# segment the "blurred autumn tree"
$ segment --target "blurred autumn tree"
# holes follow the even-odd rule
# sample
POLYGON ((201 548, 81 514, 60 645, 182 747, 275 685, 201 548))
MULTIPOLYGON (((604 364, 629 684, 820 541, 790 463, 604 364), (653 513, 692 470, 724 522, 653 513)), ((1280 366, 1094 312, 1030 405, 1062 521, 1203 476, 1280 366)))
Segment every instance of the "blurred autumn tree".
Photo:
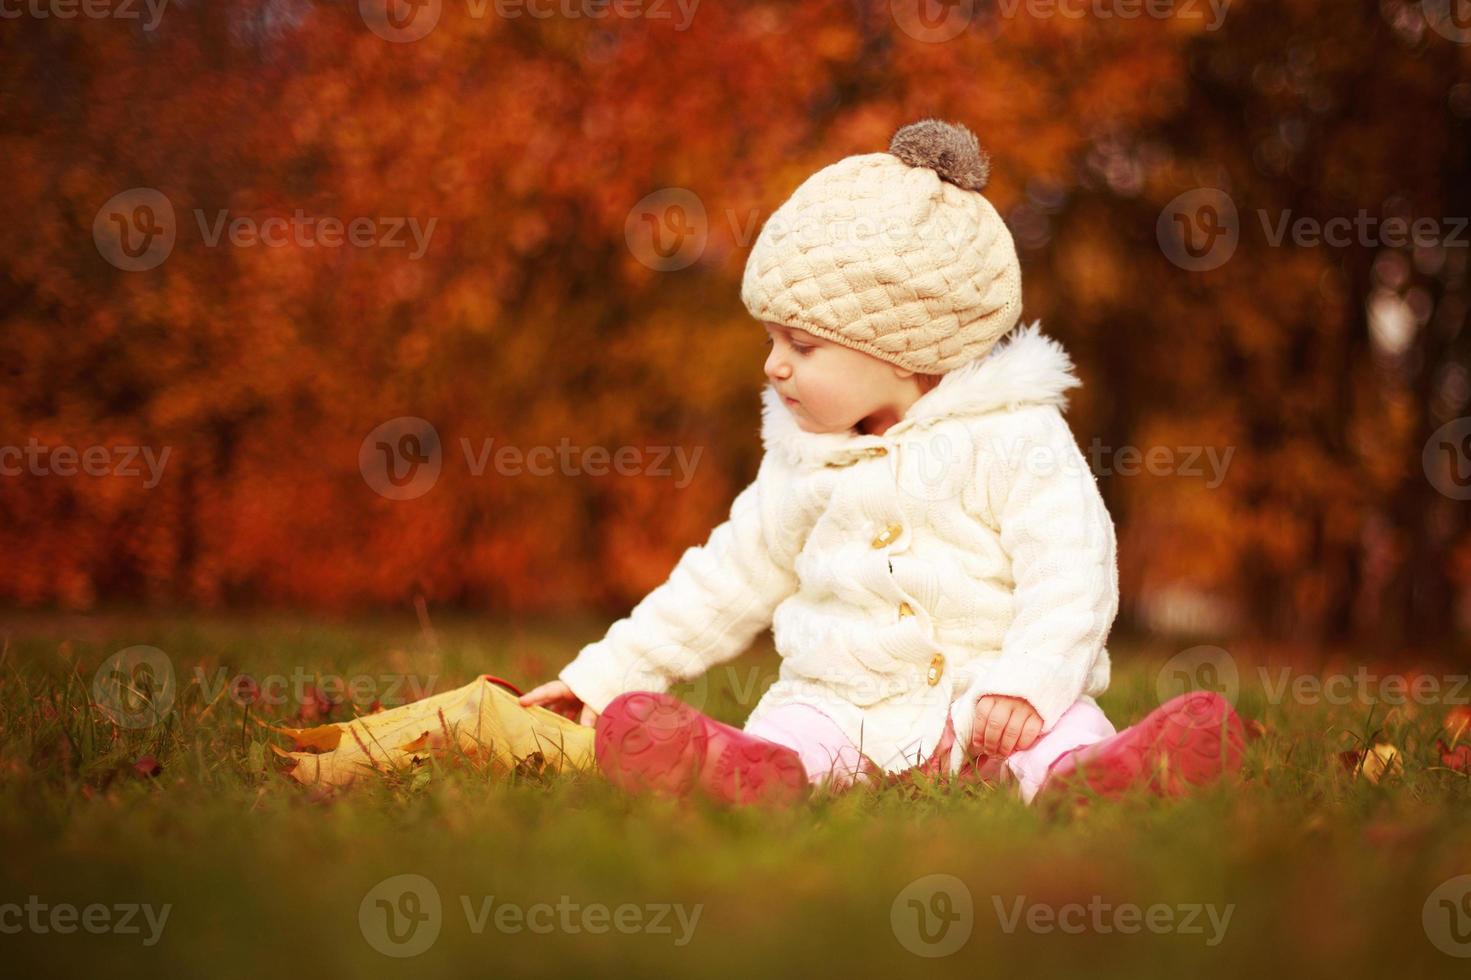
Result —
POLYGON ((1027 310, 1074 353, 1085 380, 1069 415, 1120 526, 1125 621, 1307 638, 1444 639, 1471 620, 1471 542, 1464 503, 1436 490, 1420 460, 1431 433, 1467 410, 1467 248, 1273 245, 1265 230, 1282 216, 1467 216, 1471 46, 1430 28, 1418 4, 1288 0, 1232 3, 1223 20, 1030 16, 1026 4, 905 8, 904 1, 703 4, 685 17, 498 16, 492 6, 448 2, 423 38, 397 44, 368 29, 356 3, 295 0, 174 1, 152 31, 137 22, 29 17, 7 22, 0 50, 0 144, 11 175, 0 230, 0 445, 169 447, 163 478, 0 476, 0 596, 22 604, 88 605, 98 600, 345 607, 425 596, 432 602, 523 611, 629 607, 718 522, 757 466, 763 336, 737 298, 745 255, 764 218, 810 172, 847 154, 880 150, 898 125, 931 114, 971 125, 995 158, 990 190, 1021 245, 1027 310), (668 475, 476 475, 472 463, 492 437, 497 446, 638 447, 675 446, 697 463, 686 487, 672 457, 668 475), (332 247, 300 235, 280 247, 209 242, 220 212, 258 224, 295 215, 434 222, 425 247, 332 247), (438 482, 411 501, 376 493, 358 457, 368 433, 402 415, 430 421, 443 449, 438 482), (93 234, 103 203, 132 188, 151 188, 171 204, 176 243, 157 268, 131 272, 107 261, 93 234), (1221 189, 1238 209, 1239 243, 1224 265, 1198 272, 1180 267, 1156 231, 1163 208, 1199 188, 1221 189), (684 231, 698 239, 692 262, 663 272, 660 234, 684 231), (1127 471, 1120 447, 1170 449, 1173 472, 1127 471), (968 11, 966 30, 943 41, 925 25, 968 11), (1212 480, 1203 448, 1230 464, 1212 480))

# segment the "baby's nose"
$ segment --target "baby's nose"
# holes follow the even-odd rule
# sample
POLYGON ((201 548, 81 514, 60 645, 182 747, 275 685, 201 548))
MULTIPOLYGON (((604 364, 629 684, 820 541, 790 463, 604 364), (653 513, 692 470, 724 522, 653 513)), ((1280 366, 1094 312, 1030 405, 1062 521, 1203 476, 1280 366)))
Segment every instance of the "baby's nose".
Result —
POLYGON ((783 358, 780 358, 774 350, 768 357, 764 366, 765 373, 771 380, 778 380, 787 377, 790 373, 790 369, 783 358))

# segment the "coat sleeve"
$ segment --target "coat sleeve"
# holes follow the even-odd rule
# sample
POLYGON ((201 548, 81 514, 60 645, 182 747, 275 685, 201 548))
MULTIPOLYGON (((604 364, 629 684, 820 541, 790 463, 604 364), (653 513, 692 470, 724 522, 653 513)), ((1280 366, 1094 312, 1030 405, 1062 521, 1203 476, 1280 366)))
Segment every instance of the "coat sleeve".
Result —
POLYGON ((770 626, 776 605, 796 592, 795 556, 801 546, 800 505, 791 491, 792 469, 767 452, 755 480, 734 498, 728 518, 713 530, 704 544, 687 548, 666 581, 645 596, 628 615, 613 624, 602 639, 585 646, 558 676, 580 699, 601 713, 615 696, 628 691, 664 691, 674 683, 693 678, 743 652, 762 629, 770 626))
POLYGON ((990 514, 999 528, 1001 546, 1010 559, 1014 585, 1013 616, 998 659, 976 665, 951 712, 967 746, 975 704, 984 695, 1005 695, 1026 699, 1041 717, 1046 732, 1085 691, 1090 672, 1102 653, 1119 604, 1115 529, 1091 471, 1060 411, 1055 406, 1033 406, 1007 414, 993 445, 1002 455, 982 453, 982 480, 990 514))

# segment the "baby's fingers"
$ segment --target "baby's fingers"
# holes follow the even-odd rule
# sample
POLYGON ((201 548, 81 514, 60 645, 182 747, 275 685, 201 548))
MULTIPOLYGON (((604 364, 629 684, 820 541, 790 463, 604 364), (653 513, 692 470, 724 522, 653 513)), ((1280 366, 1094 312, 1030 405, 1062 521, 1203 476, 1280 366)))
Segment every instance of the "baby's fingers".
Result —
POLYGON ((998 740, 997 754, 1001 756, 1008 756, 1016 749, 1025 724, 1029 716, 1021 710, 1014 708, 1004 729, 998 740))
POLYGON ((994 702, 986 698, 982 698, 977 704, 974 713, 970 743, 971 751, 976 754, 982 753, 985 749, 985 730, 994 702))
POLYGON ((544 705, 550 702, 564 699, 571 693, 562 681, 551 681, 538 686, 520 696, 519 703, 523 706, 544 705))
POLYGON ((1022 751, 1029 749, 1034 745, 1040 733, 1042 726, 1042 722, 1039 716, 1033 714, 1027 719, 1017 743, 1017 750, 1022 751))
POLYGON ((984 730, 984 751, 989 754, 999 754, 1001 740, 1014 709, 1014 705, 1009 702, 1003 701, 996 703, 990 712, 984 730))

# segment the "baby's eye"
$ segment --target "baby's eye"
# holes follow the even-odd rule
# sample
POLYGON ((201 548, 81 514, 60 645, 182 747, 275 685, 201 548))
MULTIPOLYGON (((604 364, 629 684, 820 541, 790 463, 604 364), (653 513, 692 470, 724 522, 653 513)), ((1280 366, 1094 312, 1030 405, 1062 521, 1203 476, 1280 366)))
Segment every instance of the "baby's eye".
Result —
POLYGON ((793 344, 793 349, 800 354, 805 355, 815 348, 814 347, 793 344))

